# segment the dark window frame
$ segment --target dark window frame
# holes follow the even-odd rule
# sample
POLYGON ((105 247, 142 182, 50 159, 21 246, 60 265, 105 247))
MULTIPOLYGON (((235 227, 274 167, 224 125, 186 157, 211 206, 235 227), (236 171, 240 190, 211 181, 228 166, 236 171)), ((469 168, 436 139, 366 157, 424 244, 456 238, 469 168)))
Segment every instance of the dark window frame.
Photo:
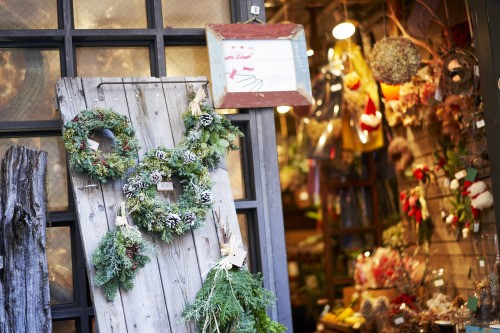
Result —
MULTIPOLYGON (((277 308, 269 312, 272 319, 281 321, 292 332, 292 327, 282 209, 281 204, 276 146, 271 143, 276 143, 273 108, 241 110, 239 114, 226 116, 236 125, 245 127, 247 135, 242 141, 244 177, 247 198, 234 201, 238 213, 248 215, 249 237, 252 243, 253 270, 262 272, 265 279, 264 286, 274 292, 278 298, 277 308)), ((59 29, 31 30, 0 30, 0 48, 25 47, 56 48, 60 49, 61 76, 77 76, 76 47, 148 45, 150 51, 151 69, 151 76, 156 77, 166 76, 165 47, 172 46, 206 46, 204 29, 164 29, 161 0, 146 0, 148 29, 74 29, 72 0, 57 0, 59 29)), ((75 300, 74 304, 52 306, 54 320, 76 319, 77 332, 91 332, 92 306, 88 299, 87 277, 71 187, 69 186, 69 211, 49 213, 49 219, 54 227, 71 224, 72 231, 75 300)), ((49 135, 60 134, 61 122, 57 120, 44 121, 14 122, 0 123, 0 136, 14 136, 49 135)), ((262 9, 258 19, 265 20, 264 0, 229 0, 231 5, 232 22, 245 21, 250 18, 250 6, 257 5, 262 9)))

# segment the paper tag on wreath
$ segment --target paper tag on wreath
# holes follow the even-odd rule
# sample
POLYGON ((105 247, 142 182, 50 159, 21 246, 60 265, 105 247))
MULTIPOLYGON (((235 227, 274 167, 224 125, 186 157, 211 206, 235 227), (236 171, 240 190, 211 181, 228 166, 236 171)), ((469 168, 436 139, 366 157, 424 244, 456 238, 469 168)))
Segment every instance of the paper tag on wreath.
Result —
POLYGON ((100 142, 90 139, 88 139, 89 148, 96 151, 98 150, 100 142))
POLYGON ((157 190, 160 191, 172 191, 174 190, 173 186, 173 182, 161 182, 157 184, 157 190))
POLYGON ((235 248, 230 257, 229 261, 231 264, 241 268, 243 266, 247 253, 246 251, 240 248, 235 248))

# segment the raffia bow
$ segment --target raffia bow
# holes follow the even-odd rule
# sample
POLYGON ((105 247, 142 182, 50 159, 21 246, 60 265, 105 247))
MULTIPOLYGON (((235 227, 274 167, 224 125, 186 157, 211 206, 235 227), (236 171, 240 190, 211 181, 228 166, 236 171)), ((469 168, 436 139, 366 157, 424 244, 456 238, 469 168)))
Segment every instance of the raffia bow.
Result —
POLYGON ((121 211, 121 215, 117 215, 115 218, 115 226, 118 227, 120 226, 125 227, 132 227, 128 224, 127 220, 127 216, 125 212, 125 202, 121 202, 120 207, 121 211))
POLYGON ((203 88, 200 88, 196 94, 195 98, 189 103, 189 109, 190 109, 193 116, 197 116, 201 115, 201 110, 200 105, 203 100, 206 96, 205 92, 203 88))
POLYGON ((222 244, 221 252, 221 256, 225 257, 219 261, 216 266, 218 268, 222 268, 228 270, 232 268, 231 258, 235 250, 237 249, 241 242, 238 237, 237 235, 232 235, 228 243, 226 244, 222 244))

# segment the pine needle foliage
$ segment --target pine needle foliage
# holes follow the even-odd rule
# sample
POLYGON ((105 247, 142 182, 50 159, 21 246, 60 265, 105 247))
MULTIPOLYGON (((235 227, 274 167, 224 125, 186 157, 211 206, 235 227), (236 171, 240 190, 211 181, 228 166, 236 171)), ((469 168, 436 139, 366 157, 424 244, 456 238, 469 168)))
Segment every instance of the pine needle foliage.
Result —
MULTIPOLYGON (((201 158, 203 164, 211 169, 215 169, 220 162, 224 160, 229 151, 240 149, 232 142, 238 137, 243 137, 244 135, 237 127, 232 125, 230 121, 223 115, 217 114, 211 105, 200 105, 202 115, 194 115, 188 110, 183 114, 183 118, 186 129, 183 145, 201 158)), ((193 100, 196 95, 194 91, 189 91, 190 100, 193 100)))
POLYGON ((111 109, 95 108, 90 110, 83 110, 70 121, 66 122, 63 127, 63 139, 65 143, 65 147, 68 152, 71 166, 80 172, 86 172, 90 177, 98 180, 104 183, 109 179, 121 179, 125 178, 128 168, 135 166, 139 146, 137 138, 135 136, 135 131, 130 124, 130 120, 125 116, 119 114, 111 109), (98 150, 94 150, 88 147, 91 134, 102 129, 108 129, 115 135, 114 140, 116 144, 110 153, 103 153, 98 150))
POLYGON ((147 242, 143 239, 139 230, 134 227, 124 227, 120 226, 108 232, 100 242, 98 247, 94 252, 92 262, 96 267, 97 270, 94 282, 96 286, 103 286, 105 296, 108 301, 113 301, 120 285, 127 290, 133 289, 133 281, 137 274, 139 268, 143 268, 147 263, 151 262, 149 255, 153 255, 157 253, 155 245, 147 242))
POLYGON ((204 222, 207 211, 212 207, 211 193, 212 183, 208 169, 200 163, 200 159, 196 157, 188 163, 184 159, 183 154, 186 150, 181 146, 173 148, 158 147, 145 154, 141 161, 130 176, 124 189, 127 199, 126 203, 134 218, 134 222, 140 227, 150 232, 158 233, 164 241, 171 242, 175 235, 179 235, 189 230, 198 228, 204 222), (177 201, 172 202, 157 195, 157 182, 152 175, 157 174, 166 181, 171 181, 173 176, 179 179, 183 189, 182 193, 177 201), (179 217, 178 223, 171 223, 168 217, 174 214, 179 217), (202 201, 204 194, 209 196, 210 200, 202 201))
POLYGON ((279 323, 271 320, 267 314, 266 309, 273 306, 276 299, 273 293, 262 287, 263 280, 260 274, 252 275, 248 270, 235 268, 227 270, 223 268, 214 268, 209 273, 202 287, 196 296, 194 303, 187 305, 183 312, 183 318, 182 322, 192 320, 196 322, 199 332, 212 333, 255 332, 259 333, 276 332, 286 332, 286 327, 279 323))

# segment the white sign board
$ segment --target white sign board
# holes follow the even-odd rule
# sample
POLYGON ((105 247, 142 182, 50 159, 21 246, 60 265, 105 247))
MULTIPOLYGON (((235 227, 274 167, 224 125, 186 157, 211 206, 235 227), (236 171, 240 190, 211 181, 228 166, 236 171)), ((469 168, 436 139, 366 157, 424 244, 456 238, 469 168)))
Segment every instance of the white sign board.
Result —
POLYGON ((225 40, 223 43, 225 70, 227 86, 228 92, 247 92, 270 91, 296 91, 297 85, 295 74, 295 67, 291 40, 225 40))

